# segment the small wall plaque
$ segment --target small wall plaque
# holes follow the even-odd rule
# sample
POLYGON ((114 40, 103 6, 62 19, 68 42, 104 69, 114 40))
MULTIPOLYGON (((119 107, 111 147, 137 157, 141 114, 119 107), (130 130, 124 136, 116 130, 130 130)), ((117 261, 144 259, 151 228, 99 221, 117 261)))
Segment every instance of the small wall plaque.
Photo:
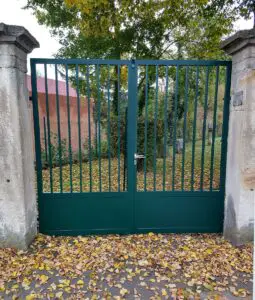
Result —
POLYGON ((233 106, 241 106, 243 103, 243 91, 240 91, 238 92, 233 95, 233 106))

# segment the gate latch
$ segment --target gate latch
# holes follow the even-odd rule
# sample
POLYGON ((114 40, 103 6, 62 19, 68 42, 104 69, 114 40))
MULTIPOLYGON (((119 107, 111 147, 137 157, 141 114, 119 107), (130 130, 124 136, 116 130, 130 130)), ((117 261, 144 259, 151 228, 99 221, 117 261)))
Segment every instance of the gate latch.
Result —
POLYGON ((135 153, 134 156, 134 165, 137 165, 137 159, 143 159, 146 157, 144 155, 135 153))
POLYGON ((144 155, 135 153, 134 155, 134 159, 142 159, 146 157, 144 155))

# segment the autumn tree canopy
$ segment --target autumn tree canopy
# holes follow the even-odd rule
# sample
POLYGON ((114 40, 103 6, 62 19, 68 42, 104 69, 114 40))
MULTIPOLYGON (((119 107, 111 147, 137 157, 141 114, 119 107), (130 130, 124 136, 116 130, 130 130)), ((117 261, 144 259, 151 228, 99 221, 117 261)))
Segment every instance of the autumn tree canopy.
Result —
POLYGON ((217 58, 223 55, 219 48, 219 43, 223 36, 231 32, 233 23, 240 14, 239 2, 231 0, 163 0, 159 1, 145 0, 42 0, 27 0, 27 8, 32 9, 40 24, 44 24, 50 28, 53 35, 59 39, 61 47, 57 55, 63 57, 104 58, 153 58, 157 59, 164 58, 178 58, 182 57, 197 58, 217 58))

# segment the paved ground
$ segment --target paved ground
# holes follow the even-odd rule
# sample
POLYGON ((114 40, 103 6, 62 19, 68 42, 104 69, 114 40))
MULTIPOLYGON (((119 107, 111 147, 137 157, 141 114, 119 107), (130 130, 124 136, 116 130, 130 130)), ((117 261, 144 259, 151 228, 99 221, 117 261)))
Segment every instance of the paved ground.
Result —
POLYGON ((252 299, 252 245, 247 245, 240 247, 233 247, 219 235, 180 235, 174 234, 164 235, 149 233, 151 234, 120 236, 116 235, 81 237, 51 237, 39 235, 27 251, 16 251, 12 249, 0 249, 0 299, 7 299, 130 299, 252 299))

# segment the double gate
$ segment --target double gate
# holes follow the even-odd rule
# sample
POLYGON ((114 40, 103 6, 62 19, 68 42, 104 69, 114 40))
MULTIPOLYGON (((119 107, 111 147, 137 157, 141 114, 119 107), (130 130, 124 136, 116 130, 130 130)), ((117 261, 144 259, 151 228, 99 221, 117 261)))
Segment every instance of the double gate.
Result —
POLYGON ((223 224, 227 141, 230 94, 231 62, 226 61, 111 60, 54 59, 31 59, 32 93, 39 211, 39 232, 50 234, 73 235, 95 233, 173 232, 221 232, 223 224), (43 74, 37 78, 38 70, 43 74))

